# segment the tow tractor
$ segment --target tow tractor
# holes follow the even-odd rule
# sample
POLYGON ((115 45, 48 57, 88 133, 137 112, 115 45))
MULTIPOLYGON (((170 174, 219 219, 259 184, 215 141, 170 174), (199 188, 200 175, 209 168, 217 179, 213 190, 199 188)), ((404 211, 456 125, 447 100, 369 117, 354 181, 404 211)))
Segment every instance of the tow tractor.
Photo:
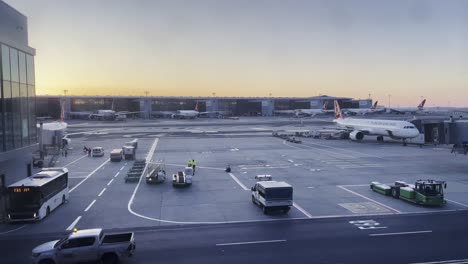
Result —
POLYGON ((175 174, 172 175, 172 183, 173 187, 181 187, 190 186, 192 183, 193 168, 191 167, 186 167, 184 171, 179 171, 175 174))
POLYGON ((380 193, 384 195, 391 196, 397 199, 400 199, 417 204, 429 206, 441 206, 445 204, 443 189, 447 188, 446 182, 442 181, 432 180, 419 180, 414 184, 409 184, 403 181, 397 181, 392 185, 388 185, 377 182, 371 182, 370 187, 374 192, 380 193))

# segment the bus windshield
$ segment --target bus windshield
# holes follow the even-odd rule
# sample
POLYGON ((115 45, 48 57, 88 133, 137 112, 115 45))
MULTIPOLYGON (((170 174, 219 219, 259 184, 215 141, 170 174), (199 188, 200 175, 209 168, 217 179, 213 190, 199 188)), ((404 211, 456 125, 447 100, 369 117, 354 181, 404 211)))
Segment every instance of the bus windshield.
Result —
POLYGON ((9 199, 9 210, 13 212, 25 211, 38 210, 41 205, 41 194, 38 188, 32 187, 8 187, 9 199))

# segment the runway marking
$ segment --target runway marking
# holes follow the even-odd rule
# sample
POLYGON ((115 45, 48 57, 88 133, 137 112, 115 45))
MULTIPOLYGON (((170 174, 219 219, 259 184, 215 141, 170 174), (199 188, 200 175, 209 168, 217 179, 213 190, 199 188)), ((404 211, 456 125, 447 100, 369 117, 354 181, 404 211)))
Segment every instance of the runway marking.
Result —
POLYGON ((93 206, 96 201, 97 200, 93 200, 89 205, 84 211, 85 212, 86 212, 93 206))
POLYGON ((123 170, 125 166, 122 166, 120 169, 121 172, 123 170))
POLYGON ((99 198, 106 190, 106 188, 104 188, 98 195, 99 198))
POLYGON ((401 214, 401 211, 398 210, 386 205, 376 201, 370 198, 353 191, 348 189, 345 187, 341 186, 337 186, 337 187, 355 195, 377 204, 393 211, 397 213, 401 214))
POLYGON ((338 150, 345 151, 349 152, 363 155, 371 157, 379 158, 380 159, 385 159, 379 156, 373 155, 356 151, 340 148, 335 147, 326 145, 318 144, 319 143, 314 143, 306 142, 315 145, 326 147, 338 150))
POLYGON ((234 174, 230 173, 229 172, 230 177, 244 190, 247 191, 251 190, 248 188, 241 182, 240 181, 234 174))
POLYGON ((468 263, 468 259, 461 259, 457 260, 451 260, 439 261, 425 262, 409 263, 412 264, 447 264, 454 263, 452 264, 463 263, 468 263))
POLYGON ((300 211, 302 213, 308 218, 313 218, 313 216, 300 206, 294 202, 293 203, 293 207, 300 211))
POLYGON ((107 186, 109 186, 114 180, 115 179, 111 179, 108 183, 107 186))
POLYGON ((66 167, 84 158, 88 156, 87 155, 83 155, 83 156, 65 165, 62 166, 65 167, 66 167))
POLYGON ((277 169, 286 168, 290 168, 290 166, 275 166, 277 167, 269 166, 260 166, 258 167, 243 167, 239 169, 243 170, 247 170, 264 169, 277 169))
POLYGON ((373 237, 376 236, 385 236, 402 235, 418 234, 427 233, 432 233, 432 230, 428 230, 424 231, 417 231, 405 232, 389 233, 371 234, 368 235, 371 236, 373 237))
POLYGON ((15 229, 7 231, 0 233, 0 235, 11 233, 19 230, 27 226, 26 224, 24 225, 23 225, 15 229))
POLYGON ((120 172, 121 171, 117 172, 114 176, 114 178, 118 176, 120 172))
MULTIPOLYGON (((222 168, 209 167, 203 166, 197 166, 197 168, 206 169, 219 170, 223 171, 226 169, 222 168)), ((167 163, 164 165, 168 166, 185 167, 187 166, 184 164, 179 164, 167 163)))
POLYGON ((286 240, 267 240, 265 241, 258 241, 240 242, 228 243, 216 244, 216 246, 227 246, 240 245, 257 244, 271 243, 275 243, 286 242, 286 240))
POLYGON ((96 172, 111 160, 109 159, 108 159, 105 161, 99 166, 89 174, 81 181, 71 189, 70 189, 69 193, 73 192, 73 191, 89 178, 96 172))
POLYGON ((70 225, 70 226, 65 230, 70 231, 74 228, 81 218, 83 216, 78 216, 70 225))
POLYGON ((468 205, 462 203, 447 199, 444 200, 460 205, 464 207, 467 207, 468 209, 468 205))
POLYGON ((86 176, 77 176, 73 177, 67 177, 70 179, 82 179, 88 177, 86 176))

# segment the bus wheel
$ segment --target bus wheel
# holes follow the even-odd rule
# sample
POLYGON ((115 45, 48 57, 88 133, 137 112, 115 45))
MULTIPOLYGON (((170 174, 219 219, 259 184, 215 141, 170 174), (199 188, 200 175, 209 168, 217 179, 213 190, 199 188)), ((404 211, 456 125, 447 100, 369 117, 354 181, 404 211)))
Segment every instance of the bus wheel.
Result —
POLYGON ((62 198, 62 204, 65 204, 66 200, 65 195, 63 195, 62 198))
POLYGON ((253 204, 257 204, 254 196, 252 194, 252 202, 253 204))
POLYGON ((47 207, 46 212, 46 216, 49 216, 50 212, 50 207, 47 207))
POLYGON ((264 206, 262 206, 263 213, 266 215, 268 214, 268 208, 264 206))

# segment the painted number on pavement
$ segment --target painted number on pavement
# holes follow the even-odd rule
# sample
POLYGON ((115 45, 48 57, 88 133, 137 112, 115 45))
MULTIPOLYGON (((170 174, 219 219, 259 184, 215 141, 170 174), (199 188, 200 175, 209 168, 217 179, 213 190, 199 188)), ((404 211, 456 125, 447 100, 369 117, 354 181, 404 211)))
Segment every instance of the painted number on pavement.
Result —
POLYGON ((362 230, 375 229, 379 229, 388 228, 385 226, 381 226, 381 224, 373 220, 359 220, 357 221, 350 221, 349 223, 354 225, 360 229, 362 230))

